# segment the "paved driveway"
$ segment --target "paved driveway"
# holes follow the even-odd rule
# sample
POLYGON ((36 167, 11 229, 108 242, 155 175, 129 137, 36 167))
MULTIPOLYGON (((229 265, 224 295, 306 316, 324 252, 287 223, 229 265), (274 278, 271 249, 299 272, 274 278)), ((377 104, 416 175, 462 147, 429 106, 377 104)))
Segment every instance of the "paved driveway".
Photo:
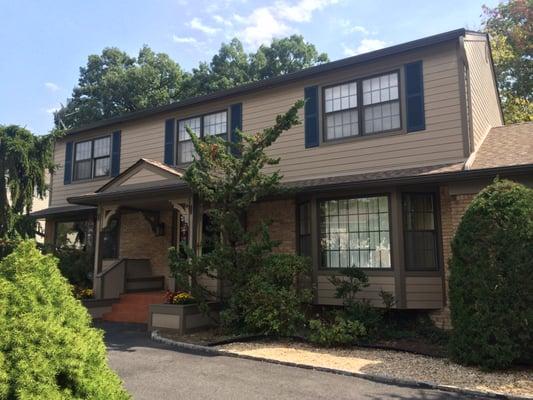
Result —
POLYGON ((306 399, 333 399, 338 400, 349 399, 353 400, 366 399, 399 399, 439 400, 465 398, 457 395, 437 391, 413 389, 371 382, 366 380, 327 373, 223 356, 211 356, 176 351, 171 348, 151 341, 145 331, 138 327, 107 323, 99 326, 106 330, 106 339, 110 364, 124 380, 127 389, 135 399, 207 399, 226 400, 285 399, 289 400, 306 399))

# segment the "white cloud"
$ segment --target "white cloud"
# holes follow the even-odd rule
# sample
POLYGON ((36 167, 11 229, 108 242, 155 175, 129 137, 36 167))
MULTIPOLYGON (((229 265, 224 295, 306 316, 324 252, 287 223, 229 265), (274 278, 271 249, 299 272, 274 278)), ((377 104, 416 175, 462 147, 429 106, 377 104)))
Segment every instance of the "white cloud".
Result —
POLYGON ((380 49, 386 46, 387 44, 386 42, 378 39, 362 39, 360 43, 356 48, 352 48, 346 45, 347 44, 342 44, 343 50, 344 55, 348 56, 352 56, 360 54, 369 52, 380 49))
POLYGON ((247 44, 254 47, 257 47, 265 43, 269 43, 274 37, 283 36, 295 31, 287 25, 279 18, 275 15, 269 7, 263 7, 254 10, 251 14, 246 17, 242 17, 237 15, 234 16, 235 20, 240 23, 247 25, 237 35, 247 44))
POLYGON ((284 1, 279 1, 275 3, 275 7, 277 10, 279 15, 290 21, 297 22, 307 22, 311 21, 313 12, 320 10, 329 5, 335 4, 339 0, 301 0, 293 5, 288 4, 284 1))
POLYGON ((56 84, 52 82, 45 82, 44 85, 47 89, 53 92, 54 92, 60 89, 60 87, 56 84))
POLYGON ((244 16, 235 14, 233 18, 236 23, 241 25, 240 29, 235 33, 246 45, 253 47, 257 47, 262 44, 268 43, 274 38, 297 32, 296 28, 288 24, 291 23, 303 23, 312 21, 313 13, 338 2, 338 0, 300 0, 290 4, 284 0, 276 1, 273 6, 267 6, 256 8, 248 15, 244 16))
POLYGON ((208 26, 202 23, 202 22, 199 18, 195 17, 187 24, 193 29, 195 29, 200 31, 206 34, 207 35, 213 35, 217 33, 219 29, 208 26))
POLYGON ((232 22, 228 19, 223 17, 220 15, 213 15, 212 18, 218 23, 227 27, 231 27, 233 26, 232 22))
POLYGON ((369 35, 371 33, 364 26, 358 25, 352 25, 352 24, 349 20, 345 19, 341 19, 337 21, 339 26, 340 27, 344 34, 359 33, 361 33, 365 35, 369 35))
POLYGON ((173 40, 175 43, 196 44, 197 42, 197 40, 193 37, 181 37, 174 35, 173 36, 173 40))

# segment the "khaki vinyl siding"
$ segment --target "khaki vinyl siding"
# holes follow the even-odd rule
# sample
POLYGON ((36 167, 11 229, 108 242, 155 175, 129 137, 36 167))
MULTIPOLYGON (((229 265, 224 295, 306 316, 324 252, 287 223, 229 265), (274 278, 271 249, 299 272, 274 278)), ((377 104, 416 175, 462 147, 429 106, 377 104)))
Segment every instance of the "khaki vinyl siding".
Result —
MULTIPOLYGON (((377 62, 323 75, 316 79, 290 84, 280 88, 275 88, 246 97, 243 103, 243 129, 248 133, 259 131, 272 125, 277 115, 284 112, 297 100, 303 98, 303 87, 310 85, 324 86, 393 70, 400 70, 400 86, 404 85, 402 69, 406 62, 422 59, 424 64, 426 131, 408 134, 387 135, 350 139, 340 142, 322 143, 319 147, 306 149, 304 145, 304 126, 300 125, 283 134, 271 148, 271 155, 281 157, 280 165, 271 169, 280 168, 286 181, 363 173, 373 171, 464 161, 463 137, 456 44, 448 43, 423 52, 406 54, 377 62)), ((403 113, 405 106, 402 102, 403 113)))
POLYGON ((417 309, 421 309, 442 308, 443 304, 443 290, 442 279, 440 276, 434 277, 408 277, 405 278, 406 308, 417 309))
MULTIPOLYGON (((395 284, 393 276, 369 276, 369 286, 363 289, 357 296, 358 299, 363 299, 367 300, 374 306, 382 307, 383 303, 380 294, 381 290, 395 294, 395 284)), ((342 305, 342 300, 335 297, 335 288, 329 280, 329 276, 319 275, 317 282, 317 303, 323 305, 342 305)))
MULTIPOLYGON (((423 59, 425 97, 426 131, 405 134, 405 106, 401 92, 404 132, 350 139, 339 143, 322 143, 318 148, 304 149, 304 126, 300 125, 283 134, 270 150, 272 156, 281 157, 281 164, 268 170, 279 168, 286 181, 353 174, 464 161, 463 136, 456 43, 448 42, 430 48, 388 57, 369 63, 321 74, 317 77, 284 84, 273 88, 265 88, 252 93, 230 97, 193 106, 174 112, 165 113, 72 136, 67 140, 78 140, 107 135, 118 129, 122 131, 122 139, 120 170, 123 171, 142 157, 162 161, 164 153, 164 121, 170 117, 180 119, 226 109, 233 103, 243 102, 243 130, 248 133, 255 133, 273 125, 276 116, 285 112, 298 100, 302 98, 305 87, 311 85, 326 85, 396 70, 400 71, 400 89, 403 90, 403 64, 423 59)), ((107 182, 107 178, 63 186, 65 144, 64 140, 56 144, 55 160, 59 167, 53 178, 51 206, 63 206, 68 204, 65 198, 93 192, 107 182)))
POLYGON ((478 35, 466 35, 464 42, 465 51, 469 67, 469 76, 471 100, 471 112, 474 146, 474 150, 477 150, 488 132, 493 127, 503 125, 498 99, 498 94, 492 69, 491 59, 487 42, 484 36, 478 35))

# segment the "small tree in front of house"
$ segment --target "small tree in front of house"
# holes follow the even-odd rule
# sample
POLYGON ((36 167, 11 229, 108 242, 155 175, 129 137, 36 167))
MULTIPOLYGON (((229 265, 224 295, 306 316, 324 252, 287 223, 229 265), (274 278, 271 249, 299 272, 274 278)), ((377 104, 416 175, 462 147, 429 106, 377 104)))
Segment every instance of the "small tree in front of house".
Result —
POLYGON ((309 266, 306 260, 294 255, 273 255, 272 251, 279 244, 270 238, 267 220, 248 230, 245 224, 246 214, 251 204, 281 191, 281 176, 279 172, 265 173, 264 167, 278 165, 279 159, 268 156, 267 150, 283 132, 300 123, 298 113, 304 102, 299 100, 283 115, 278 116, 274 125, 254 135, 247 135, 237 131, 238 142, 234 143, 215 137, 198 138, 195 133, 189 130, 195 150, 196 156, 184 175, 184 179, 201 202, 211 224, 213 233, 208 252, 198 256, 190 247, 182 244, 180 250, 170 249, 170 265, 183 289, 190 290, 199 303, 205 303, 210 294, 198 281, 201 275, 216 277, 222 281, 228 296, 222 299, 225 307, 221 314, 223 325, 234 331, 284 335, 293 333, 304 320, 300 305, 308 299, 308 293, 297 288, 295 283, 299 275, 305 272, 309 266))
POLYGON ((453 329, 450 344, 451 355, 458 361, 466 364, 479 365, 485 368, 505 368, 518 361, 532 360, 533 354, 531 344, 533 340, 533 190, 511 181, 497 180, 477 195, 466 211, 452 242, 452 256, 450 264, 449 296, 453 329))
POLYGON ((79 301, 74 298, 69 284, 59 271, 56 258, 51 255, 44 255, 37 250, 34 241, 20 242, 13 252, 0 261, 0 399, 94 399, 119 400, 131 398, 123 389, 119 377, 108 367, 102 331, 92 327, 89 314, 79 301))

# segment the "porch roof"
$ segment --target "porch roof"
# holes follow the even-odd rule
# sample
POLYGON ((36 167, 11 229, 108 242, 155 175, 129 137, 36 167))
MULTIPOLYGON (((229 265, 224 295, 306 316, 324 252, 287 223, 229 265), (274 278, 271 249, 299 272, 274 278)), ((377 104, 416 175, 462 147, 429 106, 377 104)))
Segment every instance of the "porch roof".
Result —
POLYGON ((31 216, 38 219, 43 218, 58 216, 64 217, 69 216, 85 214, 90 214, 96 212, 96 208, 92 206, 78 205, 69 205, 65 206, 50 207, 45 209, 35 211, 30 213, 31 216))
POLYGON ((131 166, 102 186, 93 192, 77 196, 67 197, 69 203, 81 205, 96 205, 106 202, 125 200, 140 199, 144 197, 152 199, 156 196, 162 196, 171 195, 175 193, 182 193, 188 189, 187 184, 181 179, 184 171, 153 160, 142 158, 131 166))

